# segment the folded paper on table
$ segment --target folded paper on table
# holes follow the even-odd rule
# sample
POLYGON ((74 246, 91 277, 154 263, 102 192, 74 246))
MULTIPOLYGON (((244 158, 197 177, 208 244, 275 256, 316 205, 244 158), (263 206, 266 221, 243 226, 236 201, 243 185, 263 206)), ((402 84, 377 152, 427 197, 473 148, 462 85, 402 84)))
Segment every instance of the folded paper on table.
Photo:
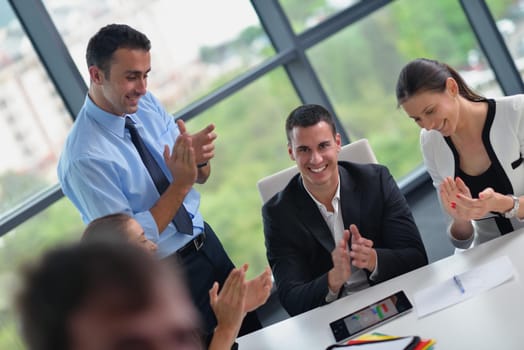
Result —
POLYGON ((414 301, 416 306, 417 314, 419 318, 461 302, 499 285, 510 279, 514 273, 514 269, 510 259, 506 256, 502 256, 471 270, 455 275, 450 276, 450 278, 440 284, 429 287, 414 294, 414 301), (457 286, 457 279, 461 283, 463 290, 457 286))

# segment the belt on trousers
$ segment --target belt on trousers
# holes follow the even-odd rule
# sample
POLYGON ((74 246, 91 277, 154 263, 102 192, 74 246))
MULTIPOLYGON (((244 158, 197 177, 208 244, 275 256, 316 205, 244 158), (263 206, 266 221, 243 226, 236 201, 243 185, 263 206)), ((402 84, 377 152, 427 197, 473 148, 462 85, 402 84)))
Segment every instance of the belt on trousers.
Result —
POLYGON ((197 252, 202 248, 205 242, 206 238, 205 232, 202 232, 202 233, 182 247, 176 251, 176 254, 180 257, 184 257, 192 253, 197 252))

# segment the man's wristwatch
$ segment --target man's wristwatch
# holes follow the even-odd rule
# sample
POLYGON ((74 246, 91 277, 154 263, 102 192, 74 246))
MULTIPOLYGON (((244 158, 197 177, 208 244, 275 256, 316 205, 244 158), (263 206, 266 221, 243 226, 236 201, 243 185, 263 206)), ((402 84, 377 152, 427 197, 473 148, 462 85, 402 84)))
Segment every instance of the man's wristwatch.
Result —
POLYGON ((510 196, 513 200, 513 208, 503 214, 504 218, 508 218, 506 219, 512 218, 517 216, 520 204, 519 202, 519 198, 513 195, 507 195, 510 196))

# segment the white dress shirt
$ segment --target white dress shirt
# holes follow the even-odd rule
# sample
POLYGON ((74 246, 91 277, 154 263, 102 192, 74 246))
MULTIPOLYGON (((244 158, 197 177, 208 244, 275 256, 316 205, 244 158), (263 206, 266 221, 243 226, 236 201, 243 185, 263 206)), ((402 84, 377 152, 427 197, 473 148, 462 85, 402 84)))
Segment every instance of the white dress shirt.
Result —
MULTIPOLYGON (((307 192, 316 204, 320 212, 331 232, 336 246, 343 237, 344 226, 342 214, 340 211, 340 181, 337 186, 336 192, 331 202, 333 208, 333 212, 330 211, 310 193, 306 186, 304 186, 307 192)), ((366 288, 370 286, 365 271, 362 269, 351 265, 351 277, 344 283, 343 290, 340 295, 344 296, 366 288)), ((326 300, 327 302, 331 302, 337 299, 338 295, 329 290, 326 300)), ((378 268, 378 260, 375 269, 370 276, 371 280, 377 274, 378 268)), ((350 247, 351 244, 351 235, 348 243, 350 247)))

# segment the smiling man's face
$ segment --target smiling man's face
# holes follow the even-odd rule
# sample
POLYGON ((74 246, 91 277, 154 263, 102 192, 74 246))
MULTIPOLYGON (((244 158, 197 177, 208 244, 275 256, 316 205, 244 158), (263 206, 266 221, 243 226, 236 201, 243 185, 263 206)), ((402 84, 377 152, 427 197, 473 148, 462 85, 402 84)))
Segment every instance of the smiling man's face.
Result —
POLYGON ((302 176, 304 184, 309 191, 314 194, 319 192, 334 191, 338 184, 338 154, 341 147, 340 134, 333 135, 333 131, 330 125, 324 121, 321 121, 316 124, 306 127, 294 127, 290 134, 290 141, 288 149, 291 159, 295 161, 302 176))

